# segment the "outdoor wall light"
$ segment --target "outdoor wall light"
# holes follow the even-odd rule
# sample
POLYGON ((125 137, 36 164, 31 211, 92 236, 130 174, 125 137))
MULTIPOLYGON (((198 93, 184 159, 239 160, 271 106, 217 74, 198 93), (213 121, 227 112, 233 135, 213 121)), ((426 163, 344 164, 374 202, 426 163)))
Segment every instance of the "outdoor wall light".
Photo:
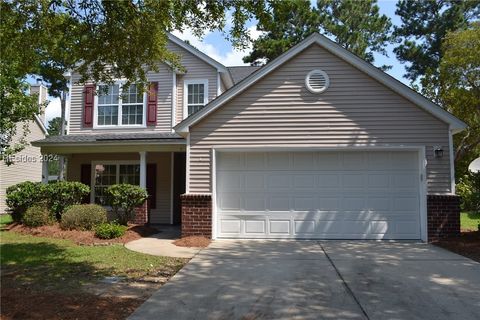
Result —
POLYGON ((435 158, 442 158, 443 156, 443 148, 440 146, 435 146, 434 149, 434 154, 435 158))

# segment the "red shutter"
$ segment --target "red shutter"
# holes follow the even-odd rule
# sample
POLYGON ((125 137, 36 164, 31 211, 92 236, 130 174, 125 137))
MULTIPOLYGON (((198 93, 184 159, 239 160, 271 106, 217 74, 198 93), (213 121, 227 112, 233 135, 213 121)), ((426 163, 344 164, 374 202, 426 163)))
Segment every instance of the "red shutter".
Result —
POLYGON ((84 127, 92 127, 93 125, 93 115, 94 101, 95 85, 85 85, 84 88, 84 127))
POLYGON ((148 91, 147 106, 147 125, 152 126, 156 125, 157 121, 157 101, 158 83, 156 82, 151 82, 149 85, 148 91))

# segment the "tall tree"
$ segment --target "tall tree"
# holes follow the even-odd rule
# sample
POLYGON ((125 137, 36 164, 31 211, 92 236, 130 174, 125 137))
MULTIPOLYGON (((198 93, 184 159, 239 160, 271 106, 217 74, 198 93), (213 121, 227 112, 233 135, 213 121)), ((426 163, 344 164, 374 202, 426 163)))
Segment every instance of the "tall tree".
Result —
MULTIPOLYGON (((465 1, 461 0, 402 0, 397 3, 396 13, 401 19, 401 25, 394 28, 394 35, 398 44, 394 51, 399 61, 407 63, 405 77, 413 82, 417 80, 422 80, 426 74, 432 75, 428 81, 436 81, 439 71, 439 65, 443 54, 441 49, 442 43, 447 33, 449 32, 467 28, 469 22, 479 18, 480 8, 480 1, 476 0, 465 1)), ((428 98, 435 98, 436 92, 432 92, 428 98)), ((420 81, 421 85, 427 83, 420 81)))
MULTIPOLYGON (((459 177, 467 173, 467 167, 472 160, 480 156, 480 43, 480 23, 474 23, 472 26, 465 30, 447 33, 442 46, 442 59, 439 65, 438 85, 439 99, 442 106, 467 123, 468 128, 454 137, 456 169, 459 177)), ((428 86, 436 86, 437 84, 431 81, 428 86)))
POLYGON ((317 0, 317 8, 321 26, 327 34, 333 36, 338 43, 365 60, 373 64, 375 52, 386 56, 385 48, 390 40, 390 32, 392 25, 390 19, 385 15, 380 14, 378 5, 376 0, 317 0))
MULTIPOLYGON (((48 126, 47 130, 49 135, 52 136, 56 136, 61 134, 62 130, 62 121, 61 117, 55 117, 48 122, 48 126)), ((66 122, 65 122, 63 126, 65 129, 66 122)))
POLYGON ((244 58, 245 62, 257 65, 272 60, 314 32, 320 32, 332 37, 338 43, 362 58, 370 62, 374 62, 374 53, 386 54, 385 47, 390 39, 391 22, 388 17, 379 13, 379 8, 374 0, 357 1, 353 0, 318 0, 315 9, 309 1, 301 0, 293 1, 272 1, 268 12, 259 16, 257 30, 265 33, 253 42, 253 51, 244 58))
POLYGON ((200 36, 207 30, 223 30, 226 24, 227 12, 232 12, 232 28, 224 33, 236 48, 244 46, 249 38, 245 25, 247 20, 262 12, 267 0, 255 1, 228 1, 206 0, 195 1, 173 0, 160 1, 152 0, 120 0, 116 1, 100 0, 2 0, 0 4, 0 40, 2 44, 9 44, 0 46, 1 131, 2 135, 2 149, 10 150, 0 156, 17 152, 22 149, 11 145, 11 137, 15 134, 17 122, 33 119, 39 107, 33 102, 35 97, 28 97, 25 92, 27 75, 39 75, 49 84, 49 94, 65 99, 65 93, 68 89, 66 72, 74 67, 81 76, 80 83, 89 80, 109 82, 116 78, 124 78, 131 82, 146 84, 146 74, 150 71, 156 71, 161 62, 167 63, 173 68, 182 69, 178 56, 167 49, 168 32, 190 28, 196 36, 200 36))
POLYGON ((260 65, 273 59, 280 55, 301 41, 309 35, 318 30, 318 16, 312 9, 310 1, 306 0, 281 1, 272 1, 271 6, 269 11, 259 15, 256 29, 265 33, 253 42, 253 47, 251 53, 247 56, 243 58, 244 62, 254 65, 260 65))

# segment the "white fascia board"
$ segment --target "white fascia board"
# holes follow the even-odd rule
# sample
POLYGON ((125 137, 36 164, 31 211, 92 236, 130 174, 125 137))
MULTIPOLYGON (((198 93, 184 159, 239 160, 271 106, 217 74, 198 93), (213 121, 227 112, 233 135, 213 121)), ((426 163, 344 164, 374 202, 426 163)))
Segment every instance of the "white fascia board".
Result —
POLYGON ((35 115, 35 121, 38 125, 42 131, 45 135, 48 135, 48 132, 46 127, 45 124, 44 124, 39 116, 35 115))
POLYGON ((187 133, 189 127, 208 115, 217 108, 245 90, 253 84, 290 59, 311 45, 315 43, 335 55, 339 57, 370 76, 392 90, 428 112, 439 119, 450 125, 453 132, 457 133, 465 129, 467 125, 459 119, 439 106, 435 104, 404 84, 340 46, 333 41, 319 34, 313 34, 265 66, 231 89, 225 94, 216 99, 200 111, 178 124, 175 128, 176 133, 187 133))
POLYGON ((181 47, 214 67, 220 72, 224 72, 228 73, 228 69, 222 64, 205 54, 192 46, 188 44, 184 41, 170 33, 168 33, 168 39, 177 45, 181 47))

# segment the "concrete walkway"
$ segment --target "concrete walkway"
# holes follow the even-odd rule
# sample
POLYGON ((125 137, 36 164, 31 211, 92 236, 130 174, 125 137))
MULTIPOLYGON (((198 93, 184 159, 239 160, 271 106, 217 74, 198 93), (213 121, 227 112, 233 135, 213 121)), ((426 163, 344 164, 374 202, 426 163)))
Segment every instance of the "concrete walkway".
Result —
POLYGON ((468 259, 428 244, 403 242, 341 241, 216 241, 198 254, 176 275, 128 318, 131 319, 289 319, 480 319, 480 264, 468 259))
POLYGON ((160 232, 154 235, 129 242, 125 244, 125 247, 130 250, 152 255, 161 256, 180 258, 192 258, 203 248, 194 248, 180 247, 173 244, 173 241, 179 238, 180 233, 178 228, 172 227, 159 227, 160 232))

